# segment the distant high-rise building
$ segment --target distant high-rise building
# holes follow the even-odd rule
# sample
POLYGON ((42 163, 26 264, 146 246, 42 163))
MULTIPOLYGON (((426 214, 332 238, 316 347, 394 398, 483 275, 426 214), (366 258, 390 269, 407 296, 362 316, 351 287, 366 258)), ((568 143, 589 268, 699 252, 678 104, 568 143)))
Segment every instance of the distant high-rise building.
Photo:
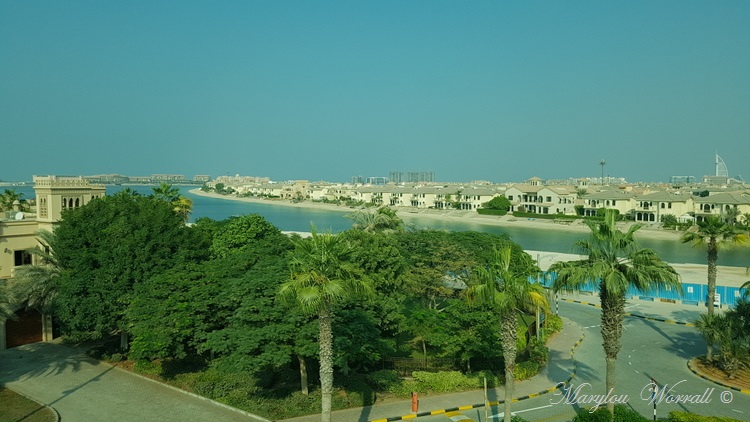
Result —
POLYGON ((409 183, 432 182, 436 181, 433 172, 418 171, 420 172, 409 172, 391 171, 389 174, 389 178, 391 182, 398 183, 409 183))
POLYGON ((365 182, 365 177, 361 175, 357 175, 359 176, 352 176, 351 179, 351 183, 354 184, 364 184, 365 182))

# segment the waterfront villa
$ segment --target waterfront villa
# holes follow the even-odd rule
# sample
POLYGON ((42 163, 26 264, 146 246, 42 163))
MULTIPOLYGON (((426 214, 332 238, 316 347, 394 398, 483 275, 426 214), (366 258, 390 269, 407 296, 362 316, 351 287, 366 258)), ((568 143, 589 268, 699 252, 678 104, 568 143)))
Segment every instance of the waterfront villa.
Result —
POLYGON ((695 218, 699 221, 711 216, 720 216, 736 218, 744 222, 745 214, 750 213, 750 192, 735 191, 733 192, 724 192, 716 193, 703 197, 695 197, 694 201, 695 203, 695 218))
MULTIPOLYGON (((56 223, 60 221, 62 210, 80 207, 94 199, 105 196, 105 187, 101 185, 92 185, 84 177, 42 176, 34 176, 34 181, 36 212, 24 212, 18 208, 0 213, 0 283, 7 283, 13 278, 17 269, 24 266, 38 264, 37 259, 31 252, 40 245, 36 234, 41 230, 51 231, 56 223)), ((15 310, 15 318, 8 320, 0 318, 0 350, 34 342, 52 340, 52 325, 51 316, 42 314, 36 310, 27 310, 22 306, 15 310)))
POLYGON ((556 186, 545 186, 541 178, 533 177, 524 184, 516 184, 512 185, 505 191, 505 195, 511 204, 511 212, 516 211, 543 214, 561 214, 574 215, 577 196, 577 192, 575 187, 562 185, 556 186))
POLYGON ((693 221, 693 217, 689 214, 694 211, 694 203, 693 196, 689 193, 672 192, 660 191, 637 196, 634 198, 635 202, 635 207, 633 211, 633 217, 635 221, 652 222, 661 222, 664 215, 673 215, 681 222, 693 221))

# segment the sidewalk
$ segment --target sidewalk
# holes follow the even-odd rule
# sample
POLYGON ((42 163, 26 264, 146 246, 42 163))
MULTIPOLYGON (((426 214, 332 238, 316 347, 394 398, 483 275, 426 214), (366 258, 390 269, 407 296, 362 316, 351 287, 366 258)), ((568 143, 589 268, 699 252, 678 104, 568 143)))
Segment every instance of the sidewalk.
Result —
MULTIPOLYGON (((576 365, 572 355, 574 348, 583 337, 583 331, 578 325, 563 317, 563 329, 548 341, 548 346, 550 350, 550 360, 547 366, 537 375, 528 380, 516 382, 514 388, 514 398, 522 399, 546 393, 560 382, 568 381, 575 371, 576 365)), ((372 406, 335 411, 332 414, 332 422, 364 422, 410 414, 411 406, 410 399, 397 402, 378 404, 372 406)), ((419 412, 431 411, 484 403, 484 394, 483 389, 465 392, 419 397, 419 412)), ((504 388, 500 387, 488 390, 489 401, 493 403, 504 399, 504 388)), ((320 421, 320 415, 316 414, 284 420, 288 422, 316 422, 320 421)))
POLYGON ((160 421, 189 421, 208 420, 215 422, 266 421, 249 414, 131 373, 116 367, 101 363, 86 356, 83 349, 63 345, 58 342, 50 342, 25 345, 0 352, 0 384, 53 408, 59 413, 62 421, 120 421, 125 422, 160 421))

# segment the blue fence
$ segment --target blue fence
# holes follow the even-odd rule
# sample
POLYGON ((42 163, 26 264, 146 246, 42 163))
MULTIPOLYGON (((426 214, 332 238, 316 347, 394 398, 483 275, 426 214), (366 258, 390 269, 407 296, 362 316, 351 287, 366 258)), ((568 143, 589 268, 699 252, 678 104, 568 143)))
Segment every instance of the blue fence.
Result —
MULTIPOLYGON (((682 295, 678 290, 670 288, 661 288, 645 293, 631 286, 626 293, 627 298, 637 297, 643 300, 678 300, 686 304, 704 305, 708 299, 708 290, 706 284, 682 283, 683 289, 682 295)), ((716 305, 727 306, 734 306, 746 290, 736 287, 720 286, 716 286, 716 305)), ((540 281, 545 287, 550 287, 556 278, 556 273, 549 272, 544 274, 540 281)), ((594 282, 589 282, 580 289, 580 291, 598 294, 598 283, 594 282)))

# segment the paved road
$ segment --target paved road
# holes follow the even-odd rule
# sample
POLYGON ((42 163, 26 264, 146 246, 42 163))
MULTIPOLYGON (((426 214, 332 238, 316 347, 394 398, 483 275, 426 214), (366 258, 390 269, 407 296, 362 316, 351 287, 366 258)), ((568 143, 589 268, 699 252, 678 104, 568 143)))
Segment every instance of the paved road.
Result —
MULTIPOLYGON (((686 364, 687 359, 705 353, 705 345, 702 338, 693 327, 626 316, 624 324, 623 345, 618 357, 616 395, 627 395, 627 404, 645 416, 652 415, 653 409, 646 391, 642 400, 641 394, 652 376, 675 395, 704 396, 708 390, 710 403, 668 403, 666 398, 657 405, 657 415, 665 418, 670 410, 690 411, 698 414, 724 416, 750 421, 750 395, 730 390, 704 380, 690 372, 686 364), (731 393, 731 403, 724 403, 730 397, 725 391, 731 393)), ((586 336, 583 341, 574 351, 576 374, 571 383, 574 390, 581 386, 580 394, 604 394, 605 365, 599 324, 600 308, 560 300, 560 315, 574 322, 586 336)), ((539 422, 556 422, 569 421, 581 407, 590 406, 566 402, 565 396, 550 393, 534 398, 513 403, 513 411, 528 420, 539 422)), ((706 311, 704 307, 643 301, 630 301, 626 311, 643 316, 691 323, 706 311)), ((569 354, 558 352, 552 358, 546 373, 530 382, 526 381, 518 383, 516 397, 543 389, 565 380, 570 368, 566 359, 569 354)), ((334 412, 333 420, 337 422, 363 421, 409 414, 409 401, 368 408, 334 412)), ((482 391, 476 391, 423 398, 419 411, 427 411, 484 402, 482 391)), ((469 420, 486 422, 484 407, 460 412, 469 420)), ((566 325, 564 337, 553 339, 560 342, 576 340, 581 333, 566 325)), ((452 420, 444 415, 418 417, 419 422, 448 422, 452 420)), ((502 419, 502 408, 492 407, 489 420, 494 422, 502 419)), ((575 296, 568 299, 595 303, 598 297, 585 295, 575 296)), ((490 401, 501 399, 504 393, 501 387, 491 392, 490 401)), ((314 422, 319 419, 313 416, 292 419, 287 422, 314 422)))
POLYGON ((183 421, 244 422, 265 420, 180 391, 86 357, 82 350, 55 343, 37 343, 0 352, 0 383, 7 386, 57 410, 63 422, 120 421, 124 422, 157 421, 183 421))

